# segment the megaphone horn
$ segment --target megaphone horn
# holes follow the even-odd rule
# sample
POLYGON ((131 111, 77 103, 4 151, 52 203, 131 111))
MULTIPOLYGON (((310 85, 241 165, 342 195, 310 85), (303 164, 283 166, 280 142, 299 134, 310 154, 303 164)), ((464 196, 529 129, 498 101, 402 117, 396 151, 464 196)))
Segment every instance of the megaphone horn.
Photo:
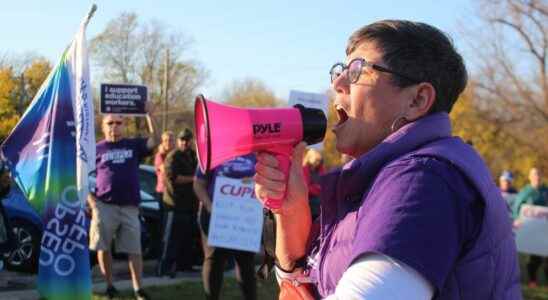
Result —
MULTIPOLYGON (((217 103, 206 99, 203 95, 198 95, 195 102, 195 115, 196 147, 198 154, 199 167, 204 173, 230 159, 256 151, 266 151, 275 155, 282 170, 287 175, 289 171, 290 162, 289 158, 295 145, 304 140, 310 145, 323 141, 328 120, 321 109, 307 108, 301 105, 287 108, 243 108, 217 103)), ((281 201, 285 196, 285 192, 283 197, 279 199, 267 199, 265 206, 272 208, 281 208, 281 201)))

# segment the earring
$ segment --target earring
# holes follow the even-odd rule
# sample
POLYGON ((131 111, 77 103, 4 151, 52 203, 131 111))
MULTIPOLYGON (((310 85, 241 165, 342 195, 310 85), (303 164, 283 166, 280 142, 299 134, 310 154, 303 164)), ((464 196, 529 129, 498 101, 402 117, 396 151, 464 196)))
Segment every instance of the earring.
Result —
POLYGON ((393 122, 391 126, 391 133, 395 132, 396 131, 408 122, 408 121, 405 116, 399 116, 401 117, 397 117, 393 122), (400 123, 402 123, 401 125, 400 127, 400 123))

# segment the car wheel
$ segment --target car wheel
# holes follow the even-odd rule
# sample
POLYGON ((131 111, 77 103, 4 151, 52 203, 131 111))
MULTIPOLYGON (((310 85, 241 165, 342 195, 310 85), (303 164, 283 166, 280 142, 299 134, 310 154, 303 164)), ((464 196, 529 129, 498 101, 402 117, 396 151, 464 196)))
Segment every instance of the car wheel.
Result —
POLYGON ((11 226, 14 234, 15 242, 15 249, 5 255, 5 261, 8 269, 19 271, 35 273, 37 271, 41 236, 39 232, 35 226, 27 222, 19 220, 13 220, 11 226))

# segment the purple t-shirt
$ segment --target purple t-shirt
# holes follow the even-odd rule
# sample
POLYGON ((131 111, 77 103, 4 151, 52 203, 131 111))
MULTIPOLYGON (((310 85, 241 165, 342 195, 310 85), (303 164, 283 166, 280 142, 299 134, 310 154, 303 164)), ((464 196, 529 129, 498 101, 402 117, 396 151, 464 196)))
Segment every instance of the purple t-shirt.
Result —
POLYGON ((127 205, 138 206, 141 200, 140 195, 140 190, 138 173, 140 161, 151 152, 147 147, 147 140, 142 138, 135 138, 133 139, 123 139, 117 142, 108 142, 103 140, 96 144, 96 197, 103 202, 119 205, 127 205))

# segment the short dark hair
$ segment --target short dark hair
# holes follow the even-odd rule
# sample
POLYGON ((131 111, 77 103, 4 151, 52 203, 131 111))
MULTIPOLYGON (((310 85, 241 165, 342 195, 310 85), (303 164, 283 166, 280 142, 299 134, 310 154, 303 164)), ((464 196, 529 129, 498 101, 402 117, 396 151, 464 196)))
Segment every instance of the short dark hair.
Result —
MULTIPOLYGON (((389 68, 421 81, 431 83, 436 91, 436 100, 429 113, 444 111, 449 112, 466 86, 468 77, 465 65, 461 56, 454 47, 450 38, 437 28, 424 23, 401 20, 383 20, 363 27, 354 32, 350 37, 347 45, 346 54, 350 54, 364 42, 375 42, 383 53, 383 60, 389 68)), ((400 87, 406 87, 416 83, 397 75, 392 75, 393 83, 400 87)))
POLYGON ((179 133, 178 138, 182 140, 187 140, 187 141, 192 139, 193 138, 193 134, 191 130, 189 128, 185 128, 179 133))

